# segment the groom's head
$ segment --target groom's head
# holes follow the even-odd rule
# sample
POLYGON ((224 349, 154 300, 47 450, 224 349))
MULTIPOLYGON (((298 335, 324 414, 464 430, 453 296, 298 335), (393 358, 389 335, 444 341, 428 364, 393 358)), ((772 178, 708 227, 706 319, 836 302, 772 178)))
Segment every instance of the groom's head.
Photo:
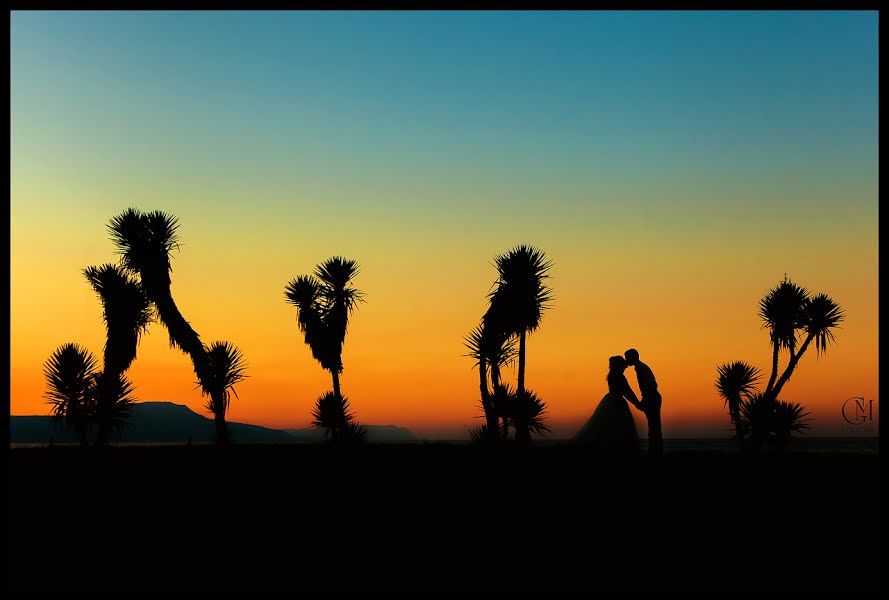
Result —
POLYGON ((639 354, 637 350, 632 348, 627 350, 624 354, 625 359, 629 365, 634 366, 639 363, 639 354))

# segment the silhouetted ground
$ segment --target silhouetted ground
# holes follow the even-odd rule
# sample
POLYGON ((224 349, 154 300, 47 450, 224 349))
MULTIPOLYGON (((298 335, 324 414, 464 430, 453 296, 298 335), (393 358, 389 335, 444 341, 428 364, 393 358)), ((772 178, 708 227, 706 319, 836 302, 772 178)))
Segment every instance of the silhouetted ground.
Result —
POLYGON ((523 451, 442 444, 374 446, 348 451, 319 446, 156 447, 15 449, 11 451, 11 583, 17 589, 137 590, 215 588, 282 591, 365 589, 494 590, 655 589, 838 591, 876 589, 878 582, 878 455, 813 453, 753 458, 715 453, 673 453, 654 463, 645 457, 621 461, 597 458, 572 447, 557 444, 523 451))

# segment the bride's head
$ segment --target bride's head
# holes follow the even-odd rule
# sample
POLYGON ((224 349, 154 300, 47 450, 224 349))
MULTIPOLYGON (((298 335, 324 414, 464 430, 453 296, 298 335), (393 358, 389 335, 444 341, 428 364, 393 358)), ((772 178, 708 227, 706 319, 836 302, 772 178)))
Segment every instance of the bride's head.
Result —
POLYGON ((619 374, 623 372, 627 367, 627 363, 624 357, 619 355, 609 357, 609 372, 619 374))

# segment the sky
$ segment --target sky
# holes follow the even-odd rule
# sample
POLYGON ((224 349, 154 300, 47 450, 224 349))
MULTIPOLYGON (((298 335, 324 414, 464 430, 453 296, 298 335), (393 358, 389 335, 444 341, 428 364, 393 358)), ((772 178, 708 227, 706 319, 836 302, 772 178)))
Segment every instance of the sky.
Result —
MULTIPOLYGON (((173 253, 172 292, 180 310, 205 342, 228 339, 245 354, 249 378, 238 386, 227 419, 274 427, 308 427, 313 402, 332 385, 298 332, 295 309, 284 301, 285 284, 335 254, 356 260, 362 269, 354 284, 367 295, 351 319, 343 353, 342 387, 360 423, 401 425, 428 439, 461 439, 482 422, 477 375, 462 339, 479 322, 496 276, 493 257, 519 244, 534 244, 551 260, 552 305, 528 341, 526 384, 546 402, 553 437, 571 436, 605 394, 608 357, 634 346, 659 379, 664 437, 731 436, 731 423, 714 386, 718 364, 742 359, 769 373, 771 346, 758 314, 759 298, 784 278, 837 300, 847 315, 825 355, 807 352, 781 396, 812 411, 812 435, 842 434, 842 402, 857 395, 878 404, 878 16, 875 12, 11 12, 10 409, 12 415, 48 414, 42 365, 55 348, 70 341, 85 345, 100 359, 105 335, 100 304, 81 271, 118 258, 105 226, 127 207, 172 212, 179 220, 180 249, 173 253)), ((140 401, 172 401, 206 415, 189 358, 171 347, 162 323, 152 323, 129 373, 140 401)))

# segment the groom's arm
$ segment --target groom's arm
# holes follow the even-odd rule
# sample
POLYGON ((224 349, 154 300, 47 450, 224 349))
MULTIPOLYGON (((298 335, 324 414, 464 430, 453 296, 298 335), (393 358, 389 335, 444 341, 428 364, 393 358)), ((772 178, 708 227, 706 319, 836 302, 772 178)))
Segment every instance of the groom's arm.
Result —
POLYGON ((639 410, 642 410, 641 405, 634 392, 627 381, 624 391, 624 395, 627 400, 635 407, 639 410))

